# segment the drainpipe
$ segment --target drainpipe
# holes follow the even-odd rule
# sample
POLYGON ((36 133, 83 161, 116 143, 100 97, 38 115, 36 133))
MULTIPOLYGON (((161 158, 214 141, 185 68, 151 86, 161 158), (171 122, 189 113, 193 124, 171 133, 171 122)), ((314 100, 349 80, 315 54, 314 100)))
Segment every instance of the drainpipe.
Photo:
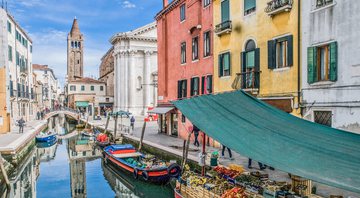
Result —
POLYGON ((301 117, 303 117, 303 113, 301 108, 300 107, 300 103, 301 87, 300 89, 301 83, 301 69, 300 65, 301 61, 300 55, 301 56, 301 38, 301 4, 301 0, 298 0, 298 33, 297 31, 298 37, 298 41, 297 39, 298 45, 297 61, 298 73, 298 77, 297 82, 298 86, 298 108, 300 108, 300 113, 301 117))

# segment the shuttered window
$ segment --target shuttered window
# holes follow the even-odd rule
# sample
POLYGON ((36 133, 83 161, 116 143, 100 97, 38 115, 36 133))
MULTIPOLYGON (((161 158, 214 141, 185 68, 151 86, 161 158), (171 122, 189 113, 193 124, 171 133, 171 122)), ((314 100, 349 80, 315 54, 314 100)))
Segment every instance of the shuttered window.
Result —
POLYGON ((179 80, 178 83, 178 98, 186 98, 187 96, 187 80, 179 80))
POLYGON ((189 95, 194 96, 199 95, 199 77, 193 77, 195 78, 191 78, 191 94, 189 95))
POLYGON ((336 81, 337 79, 337 42, 334 42, 327 45, 313 47, 309 47, 307 51, 308 51, 307 56, 308 54, 308 82, 309 84, 321 81, 336 81))
POLYGON ((210 56, 211 44, 211 42, 210 31, 208 31, 204 33, 204 57, 210 56))
POLYGON ((185 64, 186 62, 186 42, 182 42, 184 43, 181 43, 181 64, 185 64))
POLYGON ((268 68, 270 69, 281 68, 291 66, 293 65, 293 37, 294 36, 290 35, 285 37, 273 40, 268 41, 268 68))
POLYGON ((180 20, 181 22, 185 20, 186 16, 185 13, 186 9, 185 4, 184 4, 180 6, 180 20))
POLYGON ((255 11, 256 9, 256 0, 244 0, 244 15, 247 15, 255 11))
POLYGON ((13 60, 12 50, 12 46, 8 45, 8 60, 11 61, 13 60))
POLYGON ((194 37, 192 40, 192 60, 197 60, 198 58, 198 50, 199 52, 198 47, 198 42, 199 38, 198 40, 199 37, 194 37))
POLYGON ((221 21, 223 22, 228 21, 230 20, 230 16, 229 3, 230 0, 223 0, 221 3, 221 21))
POLYGON ((203 0, 203 6, 206 7, 209 5, 210 5, 211 1, 212 0, 203 0))
POLYGON ((9 33, 12 33, 12 26, 10 22, 8 20, 7 23, 7 29, 9 33))
POLYGON ((89 87, 91 88, 91 91, 94 91, 94 86, 89 87))
POLYGON ((230 56, 230 52, 225 52, 227 53, 220 54, 219 57, 219 74, 220 78, 222 76, 229 76, 230 74, 231 67, 230 56))
POLYGON ((81 91, 85 91, 85 86, 83 84, 81 87, 81 91))

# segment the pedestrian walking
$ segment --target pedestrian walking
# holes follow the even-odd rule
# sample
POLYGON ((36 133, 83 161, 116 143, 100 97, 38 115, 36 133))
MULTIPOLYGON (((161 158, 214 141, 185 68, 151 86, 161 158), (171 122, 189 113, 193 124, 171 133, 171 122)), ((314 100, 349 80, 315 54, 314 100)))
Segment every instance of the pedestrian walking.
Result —
POLYGON ((43 121, 44 117, 44 111, 45 110, 41 111, 40 116, 41 114, 41 118, 43 121))
POLYGON ((133 131, 134 129, 134 127, 135 119, 133 115, 130 120, 130 126, 133 131))
MULTIPOLYGON (((260 170, 262 170, 266 169, 266 165, 263 164, 259 162, 258 163, 260 170)), ((250 157, 248 160, 248 168, 251 169, 252 169, 252 160, 250 157)))
POLYGON ((230 160, 234 160, 234 158, 232 158, 232 156, 231 149, 224 145, 222 145, 222 158, 225 158, 225 149, 229 150, 228 151, 229 156, 230 160))
POLYGON ((37 111, 37 120, 40 120, 40 115, 41 117, 40 112, 40 111, 37 111))
POLYGON ((17 121, 19 128, 19 133, 23 133, 23 129, 25 125, 25 121, 22 117, 21 119, 17 121))
POLYGON ((199 133, 200 129, 196 126, 194 124, 192 132, 194 133, 194 145, 198 147, 199 147, 200 144, 198 140, 199 133))

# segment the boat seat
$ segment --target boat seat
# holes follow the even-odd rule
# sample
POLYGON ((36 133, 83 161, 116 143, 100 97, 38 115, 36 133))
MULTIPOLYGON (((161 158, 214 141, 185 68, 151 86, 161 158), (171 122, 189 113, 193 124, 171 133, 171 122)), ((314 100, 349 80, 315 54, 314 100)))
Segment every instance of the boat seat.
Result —
POLYGON ((135 153, 127 153, 117 154, 113 154, 114 157, 118 158, 122 158, 137 157, 142 156, 142 154, 138 152, 133 152, 135 153))

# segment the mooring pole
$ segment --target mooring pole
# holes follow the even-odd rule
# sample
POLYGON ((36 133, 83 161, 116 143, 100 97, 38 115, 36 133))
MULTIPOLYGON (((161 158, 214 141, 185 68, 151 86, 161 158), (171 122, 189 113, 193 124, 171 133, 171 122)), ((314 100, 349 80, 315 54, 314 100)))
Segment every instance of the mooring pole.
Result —
POLYGON ((141 136, 139 144, 139 146, 138 150, 140 151, 142 147, 144 135, 146 127, 146 122, 144 119, 144 123, 142 129, 141 136))
POLYGON ((116 138, 117 130, 117 128, 118 116, 117 112, 115 116, 115 120, 114 133, 114 139, 113 137, 115 143, 116 138))
MULTIPOLYGON (((206 151, 205 145, 206 147, 206 135, 203 131, 203 139, 202 143, 203 141, 202 150, 202 154, 205 155, 206 154, 205 149, 206 151)), ((205 176, 205 168, 206 162, 204 159, 204 163, 202 167, 202 176, 205 176)), ((205 157, 204 155, 203 157, 205 157)))
POLYGON ((88 124, 89 116, 88 114, 85 126, 85 130, 88 124))
POLYGON ((110 117, 111 116, 107 115, 107 119, 104 131, 104 134, 106 134, 108 127, 110 119, 110 117))
POLYGON ((7 173, 4 166, 4 161, 0 152, 0 165, 1 171, 3 175, 7 188, 7 193, 8 195, 11 189, 10 183, 8 178, 7 173))

